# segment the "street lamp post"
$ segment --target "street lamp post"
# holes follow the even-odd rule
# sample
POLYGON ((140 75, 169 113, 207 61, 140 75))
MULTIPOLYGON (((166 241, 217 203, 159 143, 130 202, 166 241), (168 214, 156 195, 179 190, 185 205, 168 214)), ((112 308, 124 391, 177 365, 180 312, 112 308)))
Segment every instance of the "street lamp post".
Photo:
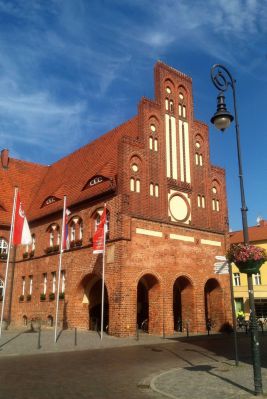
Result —
MULTIPOLYGON (((241 208, 244 244, 249 244, 248 226, 247 219, 247 207, 246 205, 244 188, 240 144, 240 135, 236 103, 235 81, 226 67, 216 63, 211 69, 211 78, 214 85, 219 91, 217 98, 217 110, 211 119, 211 121, 219 130, 224 131, 231 123, 235 118, 235 125, 237 149, 239 171, 239 175, 241 199, 241 208), (232 89, 233 94, 234 118, 226 107, 224 92, 228 89, 229 85, 232 89)), ((255 307, 252 274, 248 272, 247 276, 249 297, 250 315, 251 345, 254 376, 255 395, 259 395, 263 393, 262 386, 261 368, 260 361, 260 353, 257 324, 255 313, 255 307)))

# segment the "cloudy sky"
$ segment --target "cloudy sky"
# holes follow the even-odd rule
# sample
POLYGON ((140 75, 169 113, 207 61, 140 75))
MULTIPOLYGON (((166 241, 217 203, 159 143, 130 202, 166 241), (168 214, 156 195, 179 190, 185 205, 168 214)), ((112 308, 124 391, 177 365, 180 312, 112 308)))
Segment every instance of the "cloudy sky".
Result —
MULTIPOLYGON (((215 110, 217 92, 210 79, 210 68, 215 63, 221 63, 229 69, 237 82, 237 97, 246 195, 248 208, 249 225, 255 225, 257 215, 267 219, 267 163, 266 158, 267 136, 266 105, 267 83, 267 3, 259 0, 46 0, 0 0, 0 130, 1 148, 9 148, 12 157, 46 164, 50 164, 85 144, 136 114, 138 102, 142 96, 153 98, 153 66, 158 59, 193 77, 195 117, 209 124, 210 134, 211 157, 213 164, 226 168, 230 226, 233 230, 241 228, 240 200, 234 125, 223 134, 215 130, 209 121, 215 110)), ((232 111, 232 94, 229 89, 227 97, 228 108, 232 111)))

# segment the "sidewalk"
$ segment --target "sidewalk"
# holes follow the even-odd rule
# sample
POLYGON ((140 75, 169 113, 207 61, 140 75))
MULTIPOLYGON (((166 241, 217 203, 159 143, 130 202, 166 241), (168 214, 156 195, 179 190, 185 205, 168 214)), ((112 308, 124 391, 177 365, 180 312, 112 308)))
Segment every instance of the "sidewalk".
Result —
MULTIPOLYGON (((189 367, 173 369, 156 376, 150 381, 150 388, 154 391, 168 398, 175 399, 248 399, 255 398, 253 387, 254 387, 252 366, 241 362, 237 368, 233 362, 229 361, 224 362, 218 362, 211 364, 205 364, 189 367)), ((262 367, 262 380, 267 382, 267 370, 262 367)), ((261 398, 266 397, 261 395, 256 398, 261 398)))
POLYGON ((54 341, 54 329, 47 329, 47 328, 40 331, 40 333, 24 329, 25 330, 11 329, 2 331, 2 336, 0 340, 0 357, 14 355, 29 355, 45 353, 60 352, 64 352, 105 348, 119 347, 136 345, 157 344, 162 343, 164 340, 160 337, 150 336, 144 333, 141 333, 138 341, 135 337, 119 338, 111 336, 104 333, 102 341, 98 332, 78 330, 76 335, 74 330, 58 330, 57 339, 56 344, 54 341))
MULTIPOLYGON (((157 393, 158 397, 176 399, 230 399, 234 398, 247 399, 254 398, 253 368, 250 364, 240 362, 240 366, 236 367, 234 361, 230 360, 223 356, 216 355, 208 349, 201 349, 206 358, 201 358, 198 362, 190 365, 190 360, 185 359, 185 367, 174 368, 160 372, 151 376, 144 375, 144 379, 138 384, 139 389, 146 391, 150 389, 157 393)), ((129 338, 117 338, 104 334, 102 342, 97 332, 78 330, 76 335, 74 330, 58 331, 58 341, 54 343, 54 329, 43 329, 40 333, 27 330, 2 330, 2 336, 0 340, 0 359, 11 356, 78 351, 141 345, 156 345, 155 350, 161 352, 162 347, 174 340, 151 336, 141 333, 138 341, 135 337, 129 338)), ((198 340, 198 336, 190 337, 188 341, 177 339, 182 354, 193 352, 194 342, 198 340)), ((267 385, 267 369, 262 367, 262 378, 265 389, 267 385)), ((209 338, 218 340, 223 342, 223 336, 218 337, 214 336, 209 338)))

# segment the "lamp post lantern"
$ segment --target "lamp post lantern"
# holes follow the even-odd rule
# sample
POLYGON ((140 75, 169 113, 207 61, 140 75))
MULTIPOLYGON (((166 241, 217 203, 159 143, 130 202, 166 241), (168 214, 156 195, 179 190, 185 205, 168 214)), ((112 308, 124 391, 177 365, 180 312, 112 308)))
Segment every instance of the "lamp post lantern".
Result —
MULTIPOLYGON (((244 244, 249 244, 248 226, 247 219, 247 209, 245 197, 242 166, 240 144, 240 135, 236 103, 235 81, 226 67, 219 64, 214 64, 211 69, 211 78, 214 85, 219 91, 217 98, 217 110, 211 119, 211 121, 219 130, 223 131, 230 126, 231 122, 235 119, 235 125, 238 161, 241 201, 241 209, 244 244), (234 112, 234 118, 226 107, 224 92, 226 92, 229 86, 232 87, 234 112)), ((247 272, 248 290, 249 296, 250 316, 251 346, 254 376, 255 395, 263 394, 260 359, 260 353, 257 324, 255 313, 255 307, 252 274, 247 272)))

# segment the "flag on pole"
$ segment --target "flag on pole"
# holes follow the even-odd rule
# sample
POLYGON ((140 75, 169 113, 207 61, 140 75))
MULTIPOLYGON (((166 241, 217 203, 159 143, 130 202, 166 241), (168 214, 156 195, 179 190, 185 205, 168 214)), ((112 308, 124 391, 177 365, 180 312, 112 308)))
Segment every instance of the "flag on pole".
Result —
POLYGON ((32 243, 32 238, 28 223, 22 206, 19 193, 17 195, 15 210, 14 228, 13 239, 13 244, 16 245, 28 245, 32 243))
POLYGON ((100 220, 100 222, 94 235, 93 236, 93 253, 96 254, 100 253, 104 253, 105 240, 106 230, 106 206, 105 206, 102 214, 100 220))
POLYGON ((62 250, 70 249, 69 248, 69 242, 68 225, 68 217, 71 213, 69 209, 66 209, 65 212, 64 219, 65 217, 64 226, 63 239, 62 246, 62 250))

